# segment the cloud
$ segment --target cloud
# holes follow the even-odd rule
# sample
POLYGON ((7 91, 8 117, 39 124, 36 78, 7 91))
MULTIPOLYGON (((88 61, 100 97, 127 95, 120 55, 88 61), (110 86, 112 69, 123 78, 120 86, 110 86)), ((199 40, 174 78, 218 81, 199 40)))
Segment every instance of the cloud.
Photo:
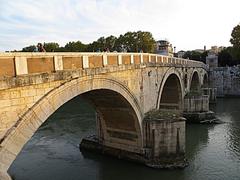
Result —
POLYGON ((29 0, 0 0, 0 51, 18 49, 28 45, 35 44, 38 42, 57 42, 63 45, 69 41, 73 41, 80 40, 85 43, 91 42, 102 36, 119 35, 129 31, 145 30, 153 33, 155 39, 167 38, 180 49, 187 49, 200 48, 204 45, 229 45, 228 41, 232 28, 239 23, 240 15, 238 12, 239 2, 234 0, 229 0, 228 2, 213 0, 209 1, 205 0, 200 1, 184 0, 102 0, 43 0, 39 1, 29 0))

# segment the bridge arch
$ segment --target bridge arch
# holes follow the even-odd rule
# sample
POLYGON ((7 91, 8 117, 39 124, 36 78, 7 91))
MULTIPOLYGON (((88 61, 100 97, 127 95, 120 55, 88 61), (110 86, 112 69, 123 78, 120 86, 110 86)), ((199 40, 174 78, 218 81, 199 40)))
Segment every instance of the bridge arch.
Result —
POLYGON ((203 88, 204 87, 208 87, 208 74, 206 73, 204 73, 202 83, 203 88))
POLYGON ((161 83, 161 84, 158 97, 158 106, 157 108, 161 110, 162 109, 174 109, 181 110, 183 105, 183 97, 184 87, 183 82, 181 77, 181 73, 173 68, 170 68, 165 74, 161 83))
POLYGON ((0 142, 0 168, 7 171, 10 166, 27 141, 30 139, 35 132, 48 118, 52 114, 61 106, 78 95, 80 95, 87 99, 94 104, 96 110, 99 114, 102 129, 101 134, 102 138, 105 140, 109 138, 109 141, 103 141, 104 145, 113 147, 117 146, 118 148, 132 152, 137 152, 141 150, 143 138, 142 137, 142 126, 141 128, 142 113, 137 100, 127 87, 113 79, 109 79, 103 76, 95 76, 94 78, 88 77, 74 79, 64 83, 49 92, 32 106, 28 111, 23 114, 12 128, 8 131, 0 142), (124 118, 128 118, 131 122, 129 123, 124 119, 116 118, 120 113, 124 114, 124 118), (107 97, 113 97, 113 102, 109 99, 104 101, 102 94, 108 93, 107 97), (110 114, 106 109, 109 106, 114 105, 111 109, 111 112, 116 111, 110 114), (105 103, 101 109, 101 103, 105 103), (123 122, 119 123, 122 119, 123 122), (112 120, 116 119, 116 121, 112 120))
POLYGON ((190 85, 189 83, 190 87, 189 90, 192 91, 196 91, 200 90, 201 85, 200 78, 199 74, 197 70, 194 70, 190 79, 190 85))

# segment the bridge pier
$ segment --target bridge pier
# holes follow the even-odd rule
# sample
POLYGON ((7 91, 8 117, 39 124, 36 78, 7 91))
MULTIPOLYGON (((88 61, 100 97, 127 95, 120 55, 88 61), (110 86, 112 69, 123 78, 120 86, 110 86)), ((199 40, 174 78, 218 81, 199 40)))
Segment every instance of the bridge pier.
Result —
POLYGON ((181 117, 179 112, 175 111, 157 111, 153 110, 155 111, 148 112, 145 117, 143 123, 144 134, 145 149, 145 153, 147 161, 146 160, 146 165, 155 168, 182 168, 187 167, 188 163, 185 158, 185 118, 181 117))
POLYGON ((208 95, 209 97, 209 104, 216 104, 216 99, 217 89, 215 88, 203 88, 202 87, 203 95, 208 95))
POLYGON ((214 112, 209 110, 209 106, 210 100, 217 100, 212 92, 211 99, 210 98, 210 93, 209 95, 210 89, 210 88, 203 90, 203 93, 199 91, 195 91, 190 92, 185 96, 184 101, 184 110, 183 115, 187 120, 187 122, 194 123, 215 123, 220 121, 215 117, 215 113, 214 112))
POLYGON ((143 135, 144 147, 138 152, 130 152, 130 151, 114 147, 111 147, 104 145, 104 141, 100 140, 97 136, 90 136, 83 139, 80 145, 80 149, 83 153, 89 151, 95 152, 116 157, 119 159, 123 159, 141 163, 153 168, 182 168, 187 167, 188 163, 185 157, 185 118, 181 117, 178 112, 168 111, 164 112, 156 111, 152 111, 147 113, 143 121, 143 135))

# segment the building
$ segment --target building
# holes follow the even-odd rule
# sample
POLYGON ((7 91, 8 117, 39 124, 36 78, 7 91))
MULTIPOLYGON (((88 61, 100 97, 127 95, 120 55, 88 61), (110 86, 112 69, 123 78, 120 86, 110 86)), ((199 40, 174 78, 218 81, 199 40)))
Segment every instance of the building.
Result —
POLYGON ((216 52, 209 51, 208 56, 206 58, 206 63, 209 67, 210 68, 214 68, 218 67, 218 56, 214 53, 216 52))
POLYGON ((173 57, 174 55, 172 44, 168 43, 170 42, 166 40, 160 40, 156 42, 156 47, 157 47, 156 52, 157 54, 166 55, 164 56, 169 56, 173 57))
POLYGON ((179 58, 183 58, 183 57, 185 53, 186 52, 182 50, 177 52, 177 57, 179 58))
POLYGON ((208 50, 216 54, 217 54, 222 51, 225 47, 221 46, 220 47, 216 46, 211 46, 211 48, 212 49, 208 50))

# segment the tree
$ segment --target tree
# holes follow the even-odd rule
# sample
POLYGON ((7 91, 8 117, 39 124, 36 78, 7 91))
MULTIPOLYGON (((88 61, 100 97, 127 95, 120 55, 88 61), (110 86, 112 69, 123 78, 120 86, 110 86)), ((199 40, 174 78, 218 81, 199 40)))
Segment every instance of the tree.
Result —
POLYGON ((231 66, 235 64, 235 62, 234 62, 231 54, 232 48, 233 47, 229 47, 222 50, 222 51, 218 53, 218 66, 223 66, 221 67, 226 66, 231 66))
POLYGON ((237 25, 237 26, 233 28, 231 35, 232 36, 230 40, 231 44, 232 42, 233 47, 231 51, 232 51, 231 54, 233 58, 233 60, 237 62, 239 65, 240 61, 240 24, 237 25))
POLYGON ((155 51, 156 47, 156 43, 151 33, 149 32, 145 32, 139 31, 137 32, 138 38, 138 46, 139 50, 143 50, 141 51, 146 52, 153 53, 155 51))
POLYGON ((206 58, 208 55, 209 51, 204 51, 201 55, 201 61, 205 63, 206 63, 206 58))
POLYGON ((115 51, 115 43, 117 39, 117 37, 110 35, 112 36, 107 37, 105 40, 105 48, 107 48, 111 51, 115 51))
POLYGON ((119 51, 140 52, 138 51, 149 52, 154 52, 155 48, 155 41, 151 33, 149 32, 145 32, 139 31, 137 32, 128 32, 123 35, 120 35, 118 39, 116 40, 115 49, 119 51))
POLYGON ((82 52, 86 51, 87 45, 86 45, 79 41, 75 42, 74 41, 72 42, 68 42, 65 46, 64 48, 66 52, 82 52))
POLYGON ((137 39, 136 32, 128 32, 123 35, 120 35, 117 41, 116 45, 117 45, 116 49, 120 50, 118 51, 123 51, 136 52, 137 50, 137 43, 136 45, 137 39))
POLYGON ((188 59, 200 61, 201 59, 201 55, 202 53, 195 51, 189 51, 185 52, 185 54, 183 56, 183 58, 188 59))
POLYGON ((100 37, 97 41, 94 41, 87 46, 86 50, 90 52, 103 51, 103 50, 105 47, 105 38, 104 37, 100 37))
MULTIPOLYGON (((138 52, 142 51, 148 53, 153 53, 155 50, 155 46, 156 44, 154 39, 151 33, 146 31, 138 31, 136 32, 128 32, 123 35, 120 35, 118 38, 112 35, 105 38, 106 37, 101 37, 97 40, 89 44, 84 44, 80 41, 73 42, 69 42, 63 47, 59 47, 59 44, 54 42, 46 43, 44 43, 44 47, 47 52, 53 52, 51 51, 62 52, 80 52, 87 51, 89 52, 104 51, 104 49, 108 49, 111 51, 117 51, 121 52, 123 51, 134 52, 138 52)), ((22 50, 28 51, 34 51, 34 47, 27 47, 22 50)))
POLYGON ((22 52, 34 52, 36 50, 36 46, 34 45, 29 45, 31 46, 24 47, 22 50, 22 52))
POLYGON ((183 58, 192 60, 201 61, 205 63, 206 62, 206 58, 208 54, 208 51, 205 51, 201 53, 202 52, 194 51, 186 51, 183 56, 183 58))
POLYGON ((231 37, 230 41, 232 44, 234 48, 240 49, 240 24, 235 27, 233 29, 231 34, 232 38, 231 37))
POLYGON ((44 45, 43 45, 45 50, 47 51, 45 52, 53 52, 58 50, 59 48, 59 44, 54 42, 50 42, 48 43, 44 43, 44 45))

